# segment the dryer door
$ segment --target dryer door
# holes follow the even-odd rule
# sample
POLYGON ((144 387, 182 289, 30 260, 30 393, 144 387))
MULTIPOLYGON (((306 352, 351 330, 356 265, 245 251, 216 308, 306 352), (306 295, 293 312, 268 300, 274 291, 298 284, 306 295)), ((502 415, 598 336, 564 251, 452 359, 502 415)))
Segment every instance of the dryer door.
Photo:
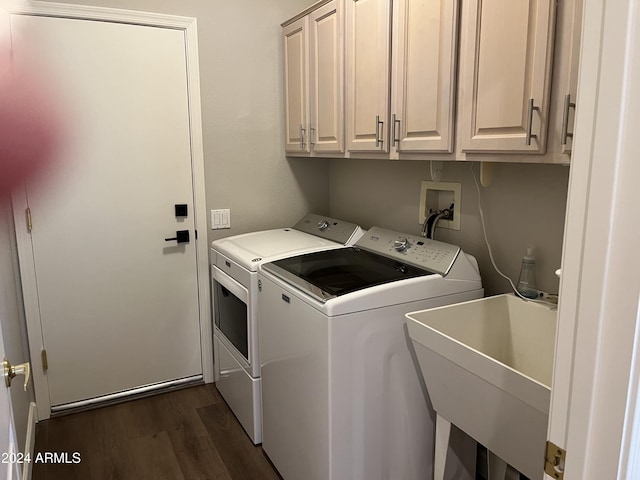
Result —
POLYGON ((217 329, 235 349, 247 365, 251 364, 252 359, 249 350, 249 320, 248 291, 240 284, 213 266, 214 271, 213 280, 214 312, 215 325, 217 329))

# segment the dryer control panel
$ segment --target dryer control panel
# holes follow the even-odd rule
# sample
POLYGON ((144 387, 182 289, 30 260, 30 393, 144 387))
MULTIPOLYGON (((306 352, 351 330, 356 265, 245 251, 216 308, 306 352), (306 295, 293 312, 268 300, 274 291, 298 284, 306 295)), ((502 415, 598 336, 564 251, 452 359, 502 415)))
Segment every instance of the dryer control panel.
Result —
POLYGON ((458 246, 453 245, 419 236, 406 234, 377 227, 373 227, 354 245, 360 248, 392 258, 404 263, 424 269, 444 276, 449 272, 461 250, 458 246))
POLYGON ((329 217, 309 213, 295 224, 293 228, 300 231, 336 242, 345 245, 352 245, 362 234, 362 230, 358 225, 329 217))

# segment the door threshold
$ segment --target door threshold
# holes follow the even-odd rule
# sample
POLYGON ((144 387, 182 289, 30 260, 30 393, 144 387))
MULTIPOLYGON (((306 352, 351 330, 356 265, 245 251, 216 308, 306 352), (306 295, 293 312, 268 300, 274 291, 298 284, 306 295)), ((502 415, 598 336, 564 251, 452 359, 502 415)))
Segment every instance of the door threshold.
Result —
POLYGON ((190 377, 171 381, 148 385, 107 395, 80 401, 53 406, 51 408, 51 417, 56 417, 99 408, 138 399, 204 384, 202 374, 190 377))

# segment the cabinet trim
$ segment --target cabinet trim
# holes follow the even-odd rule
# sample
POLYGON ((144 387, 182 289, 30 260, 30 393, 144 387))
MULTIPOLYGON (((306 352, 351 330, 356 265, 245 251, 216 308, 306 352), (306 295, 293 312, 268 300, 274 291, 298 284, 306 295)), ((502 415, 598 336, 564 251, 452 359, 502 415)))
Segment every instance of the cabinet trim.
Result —
POLYGON ((329 3, 334 0, 320 0, 290 19, 282 23, 280 27, 286 27, 291 24, 313 12, 324 5, 329 3))

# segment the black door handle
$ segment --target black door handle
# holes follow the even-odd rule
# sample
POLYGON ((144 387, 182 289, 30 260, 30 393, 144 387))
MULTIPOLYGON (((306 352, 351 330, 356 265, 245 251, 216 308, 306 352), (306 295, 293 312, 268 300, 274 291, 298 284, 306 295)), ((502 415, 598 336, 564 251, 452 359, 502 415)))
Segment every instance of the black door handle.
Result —
POLYGON ((172 238, 165 238, 165 241, 177 241, 178 244, 183 243, 189 243, 190 239, 189 230, 179 230, 181 231, 176 231, 176 237, 172 238))

